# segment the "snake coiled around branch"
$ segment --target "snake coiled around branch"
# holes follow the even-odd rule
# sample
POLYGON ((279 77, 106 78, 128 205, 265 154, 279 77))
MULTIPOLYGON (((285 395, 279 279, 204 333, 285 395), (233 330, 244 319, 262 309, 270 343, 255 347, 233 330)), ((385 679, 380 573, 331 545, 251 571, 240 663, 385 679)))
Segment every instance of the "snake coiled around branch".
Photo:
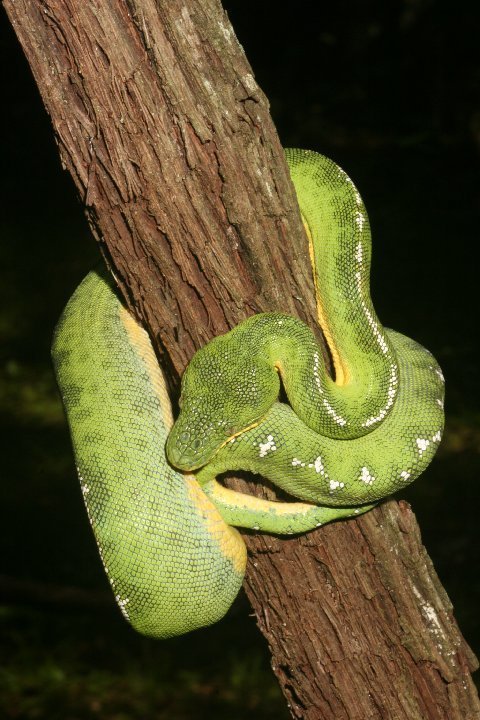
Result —
POLYGON ((225 335, 212 340, 193 357, 182 379, 181 410, 175 425, 163 375, 147 335, 119 301, 110 280, 92 271, 71 297, 57 326, 52 352, 57 377, 69 423, 82 492, 105 568, 121 612, 139 632, 158 637, 174 636, 216 621, 225 614, 241 586, 246 560, 245 545, 233 525, 282 534, 305 532, 330 521, 358 515, 414 480, 426 468, 435 453, 442 435, 444 391, 442 373, 433 356, 417 343, 380 325, 370 298, 369 283, 371 244, 368 218, 359 193, 347 175, 331 160, 310 151, 286 150, 286 156, 308 239, 317 297, 318 318, 333 361, 334 377, 330 377, 312 331, 297 319, 281 313, 256 314, 225 335), (300 502, 273 503, 229 490, 217 482, 217 474, 240 468, 262 474, 300 502), (290 404, 278 402, 280 383, 284 386, 290 404))

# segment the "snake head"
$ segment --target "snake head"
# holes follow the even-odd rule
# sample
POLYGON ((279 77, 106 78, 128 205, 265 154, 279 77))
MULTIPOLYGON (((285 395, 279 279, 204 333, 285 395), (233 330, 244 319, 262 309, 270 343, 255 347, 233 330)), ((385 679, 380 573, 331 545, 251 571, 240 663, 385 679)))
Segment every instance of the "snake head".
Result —
POLYGON ((277 374, 267 363, 253 363, 251 350, 239 343, 232 343, 232 333, 214 339, 195 354, 183 376, 180 403, 180 414, 171 431, 166 444, 166 452, 169 462, 177 468, 188 471, 195 470, 208 463, 220 448, 245 430, 257 424, 266 414, 279 395, 279 382, 277 374))
POLYGON ((208 463, 220 447, 236 434, 237 428, 231 418, 223 414, 216 419, 212 415, 212 406, 207 402, 203 402, 197 397, 188 402, 182 403, 182 409, 178 418, 169 435, 166 446, 166 452, 169 462, 176 467, 185 471, 193 471, 208 463))
POLYGON ((243 432, 259 423, 277 397, 274 395, 259 407, 245 402, 245 398, 238 389, 225 393, 222 388, 220 392, 214 390, 206 396, 198 395, 188 399, 183 399, 180 414, 167 439, 166 452, 169 462, 174 466, 185 471, 197 470, 210 462, 218 450, 243 432))

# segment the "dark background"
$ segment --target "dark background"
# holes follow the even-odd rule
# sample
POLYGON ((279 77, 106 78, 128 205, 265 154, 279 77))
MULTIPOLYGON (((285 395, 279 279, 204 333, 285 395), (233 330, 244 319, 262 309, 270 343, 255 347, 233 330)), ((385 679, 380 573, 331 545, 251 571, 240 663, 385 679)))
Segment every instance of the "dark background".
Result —
MULTIPOLYGON (((403 494, 414 506, 428 551, 455 607, 456 616, 468 642, 480 652, 478 549, 479 464, 479 384, 476 359, 478 267, 475 257, 479 224, 478 149, 480 138, 478 39, 480 6, 434 0, 345 0, 321 4, 293 3, 288 12, 276 3, 229 0, 225 5, 259 82, 268 97, 284 145, 316 149, 338 161, 355 181, 369 210, 374 242, 372 294, 383 323, 417 339, 434 353, 444 370, 447 382, 447 428, 441 451, 424 476, 403 494)), ((207 718, 287 718, 286 711, 269 669, 267 652, 242 597, 226 619, 215 627, 167 642, 152 641, 133 634, 114 607, 84 512, 65 425, 50 366, 49 347, 52 330, 66 299, 97 257, 70 178, 61 169, 50 126, 24 58, 4 14, 0 11, 1 120, 0 379, 2 581, 0 615, 2 651, 0 715, 7 718, 52 719, 207 718)))

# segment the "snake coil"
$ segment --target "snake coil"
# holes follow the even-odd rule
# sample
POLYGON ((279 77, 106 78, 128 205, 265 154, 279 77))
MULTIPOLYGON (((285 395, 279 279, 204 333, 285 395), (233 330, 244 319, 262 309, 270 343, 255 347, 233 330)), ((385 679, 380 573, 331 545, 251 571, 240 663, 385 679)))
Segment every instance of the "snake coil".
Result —
POLYGON ((147 334, 120 303, 110 281, 92 271, 72 295, 56 328, 52 351, 55 370, 67 415, 84 500, 108 578, 123 616, 140 632, 157 637, 174 636, 217 621, 230 607, 242 582, 246 560, 245 545, 233 525, 281 534, 307 531, 332 520, 358 515, 415 479, 428 466, 440 442, 443 426, 443 375, 432 355, 413 341, 380 325, 368 293, 371 245, 368 218, 359 193, 347 175, 331 160, 310 151, 286 150, 286 156, 308 239, 317 297, 318 318, 333 360, 335 376, 330 378, 312 331, 297 319, 281 313, 256 314, 225 335, 216 338, 195 354, 182 379, 181 412, 174 425, 165 382, 147 334), (259 473, 300 500, 275 504, 229 490, 216 481, 217 474, 237 468, 259 473), (288 395, 289 405, 278 402, 280 378, 288 395))

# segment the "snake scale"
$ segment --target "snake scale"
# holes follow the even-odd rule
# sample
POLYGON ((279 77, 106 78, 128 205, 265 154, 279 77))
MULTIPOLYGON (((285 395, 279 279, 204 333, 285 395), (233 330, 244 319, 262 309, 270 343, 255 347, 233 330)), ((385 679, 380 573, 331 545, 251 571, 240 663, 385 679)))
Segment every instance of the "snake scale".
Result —
POLYGON ((183 375, 179 417, 174 423, 165 381, 148 336, 119 301, 110 279, 92 271, 72 295, 56 328, 52 351, 56 375, 67 414, 83 496, 108 578, 122 613, 139 632, 160 638, 177 635, 218 621, 230 607, 242 583, 247 550, 235 526, 282 534, 305 532, 330 521, 357 515, 373 507, 378 501, 412 482, 428 466, 440 442, 443 426, 444 378, 433 356, 419 344, 381 325, 370 300, 369 283, 371 244, 369 223, 361 197, 349 177, 332 161, 311 151, 285 150, 309 244, 317 298, 318 318, 333 362, 334 378, 330 376, 312 331, 299 320, 279 312, 254 315, 223 336, 217 337, 196 353, 183 375), (216 480, 218 474, 239 468, 259 473, 300 501, 270 502, 227 489, 216 480), (278 402, 281 382, 290 404, 278 402))

